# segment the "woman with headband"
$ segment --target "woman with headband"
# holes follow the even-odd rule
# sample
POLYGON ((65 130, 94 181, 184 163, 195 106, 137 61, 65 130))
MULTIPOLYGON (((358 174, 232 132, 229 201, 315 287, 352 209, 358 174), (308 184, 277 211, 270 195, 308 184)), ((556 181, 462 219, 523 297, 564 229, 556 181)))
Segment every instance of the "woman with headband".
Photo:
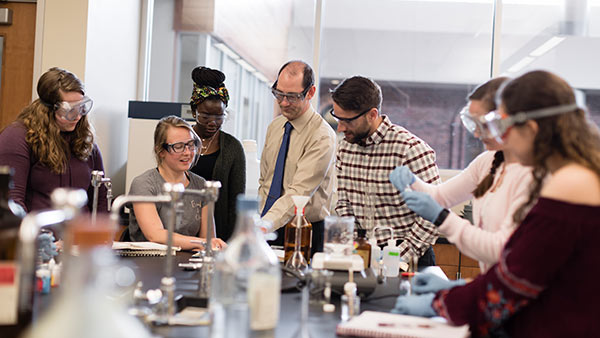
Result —
MULTIPOLYGON (((26 107, 18 116, 16 121, 6 127, 0 134, 0 165, 7 165, 15 169, 13 180, 14 185, 10 192, 10 198, 24 208, 26 212, 50 208, 51 204, 50 196, 53 190, 59 187, 79 188, 87 192, 88 202, 84 209, 90 212, 93 208, 93 187, 91 183, 91 173, 95 170, 104 171, 100 149, 94 142, 93 128, 87 118, 92 106, 92 100, 85 95, 83 84, 74 74, 66 70, 54 67, 50 69, 41 76, 37 85, 38 98, 26 107)), ((97 208, 98 212, 107 212, 106 187, 100 186, 97 208)))
POLYGON ((527 200, 514 215, 515 222, 520 224, 504 247, 499 262, 468 284, 441 290, 435 294, 431 293, 402 297, 397 300, 395 312, 425 316, 443 316, 454 325, 470 325, 472 336, 533 337, 600 337, 600 325, 597 308, 600 301, 598 289, 600 251, 597 241, 600 236, 600 134, 597 127, 588 118, 582 104, 576 100, 577 95, 565 80, 551 73, 543 71, 532 71, 512 80, 501 89, 501 103, 498 111, 487 114, 482 121, 487 130, 515 155, 522 164, 532 167, 533 183, 527 200))
POLYGON ((219 197, 215 205, 215 219, 217 236, 226 241, 231 237, 236 223, 236 195, 245 193, 246 177, 246 165, 244 151, 240 142, 233 136, 223 131, 221 127, 227 116, 226 110, 229 100, 229 94, 224 84, 225 76, 221 71, 203 67, 197 67, 192 71, 193 89, 190 103, 196 123, 193 128, 202 140, 202 146, 199 150, 199 158, 197 164, 190 170, 205 179, 221 182, 221 188, 219 192, 219 197))
MULTIPOLYGON (((481 272, 485 272, 499 260, 502 249, 516 226, 511 216, 522 203, 526 201, 531 177, 531 169, 520 164, 515 156, 485 130, 479 121, 482 116, 496 109, 495 96, 499 86, 508 79, 503 77, 493 79, 476 88, 468 97, 469 102, 460 115, 466 129, 481 140, 487 150, 471 162, 466 169, 441 185, 430 185, 420 180, 406 166, 398 167, 390 174, 390 180, 401 193, 408 186, 415 191, 403 193, 408 207, 437 225, 440 233, 457 246, 461 252, 479 261, 481 272), (460 217, 453 213, 449 213, 444 222, 438 225, 432 215, 437 211, 473 199, 473 218, 474 226, 467 220, 460 217), (424 212, 430 210, 435 211, 430 213, 424 212)), ((419 279, 430 275, 416 276, 417 283, 427 283, 428 281, 419 279)))

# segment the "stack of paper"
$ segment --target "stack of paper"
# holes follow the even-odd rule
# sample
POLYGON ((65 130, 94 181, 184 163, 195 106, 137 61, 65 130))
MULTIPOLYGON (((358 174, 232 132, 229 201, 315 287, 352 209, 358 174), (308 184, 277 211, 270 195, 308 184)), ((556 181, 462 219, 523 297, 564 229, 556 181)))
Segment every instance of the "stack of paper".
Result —
POLYGON ((416 338, 443 337, 452 338, 463 338, 469 336, 469 329, 467 325, 461 326, 452 326, 433 319, 413 316, 394 314, 383 312, 366 311, 347 322, 342 323, 337 326, 336 334, 343 336, 401 338, 407 337, 416 338))
MULTIPOLYGON (((151 242, 113 242, 112 248, 118 255, 123 256, 165 256, 167 253, 167 245, 151 242)), ((177 251, 181 251, 181 247, 172 247, 172 253, 175 255, 177 251)))

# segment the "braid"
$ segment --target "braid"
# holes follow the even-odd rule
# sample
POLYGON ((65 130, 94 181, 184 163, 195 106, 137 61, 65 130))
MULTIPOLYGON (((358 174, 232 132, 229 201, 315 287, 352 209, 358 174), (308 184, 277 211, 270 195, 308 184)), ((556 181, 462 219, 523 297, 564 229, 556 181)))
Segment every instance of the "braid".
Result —
POLYGON ((495 174, 498 168, 504 161, 504 156, 502 151, 497 151, 494 155, 494 159, 491 166, 489 174, 484 178, 472 192, 475 198, 478 198, 482 196, 489 190, 492 185, 494 180, 495 174))

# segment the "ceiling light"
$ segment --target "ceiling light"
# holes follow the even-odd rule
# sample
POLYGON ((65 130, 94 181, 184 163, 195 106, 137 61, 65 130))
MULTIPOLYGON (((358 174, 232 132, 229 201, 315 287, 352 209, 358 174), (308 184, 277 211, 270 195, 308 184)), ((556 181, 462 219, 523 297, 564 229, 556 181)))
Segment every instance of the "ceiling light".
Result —
POLYGON ((564 41, 566 37, 553 36, 544 43, 529 54, 531 56, 537 57, 541 56, 558 45, 563 41, 564 41))

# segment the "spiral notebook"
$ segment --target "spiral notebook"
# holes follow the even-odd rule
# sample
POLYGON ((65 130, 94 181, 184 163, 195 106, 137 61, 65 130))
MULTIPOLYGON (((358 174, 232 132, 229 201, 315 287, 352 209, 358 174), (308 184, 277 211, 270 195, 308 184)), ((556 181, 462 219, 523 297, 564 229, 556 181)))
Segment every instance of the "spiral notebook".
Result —
POLYGON ((469 337, 469 329, 467 325, 461 326, 452 326, 433 319, 382 312, 366 311, 347 322, 341 323, 337 326, 336 333, 341 336, 366 337, 395 338, 435 338, 439 337, 456 338, 460 338, 469 337))
MULTIPOLYGON (((166 256, 167 252, 167 245, 151 242, 113 242, 112 248, 118 256, 166 256)), ((172 247, 172 254, 175 255, 177 251, 181 251, 181 247, 172 247)))

